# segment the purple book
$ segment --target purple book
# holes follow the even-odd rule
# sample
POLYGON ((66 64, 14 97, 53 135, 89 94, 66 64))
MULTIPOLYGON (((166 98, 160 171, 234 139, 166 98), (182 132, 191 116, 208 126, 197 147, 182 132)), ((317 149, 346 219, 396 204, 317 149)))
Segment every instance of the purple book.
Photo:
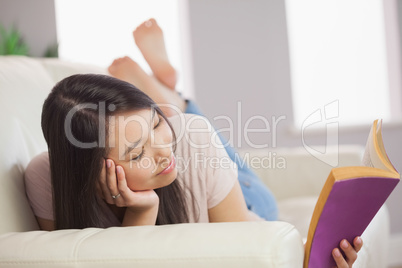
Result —
POLYGON ((337 181, 335 182, 329 195, 321 214, 317 225, 315 231, 310 252, 310 257, 308 267, 332 267, 336 265, 331 254, 332 250, 337 247, 342 239, 347 239, 350 243, 357 236, 361 235, 399 181, 400 179, 379 177, 366 177, 337 181))
POLYGON ((368 225, 396 186, 400 180, 400 176, 389 160, 384 148, 381 133, 381 125, 377 119, 374 123, 369 136, 363 161, 366 166, 352 167, 341 167, 332 169, 318 199, 312 218, 310 225, 306 244, 305 253, 304 267, 319 268, 336 266, 335 262, 332 256, 332 250, 337 247, 342 239, 346 239, 351 243, 356 236, 361 236, 368 225))

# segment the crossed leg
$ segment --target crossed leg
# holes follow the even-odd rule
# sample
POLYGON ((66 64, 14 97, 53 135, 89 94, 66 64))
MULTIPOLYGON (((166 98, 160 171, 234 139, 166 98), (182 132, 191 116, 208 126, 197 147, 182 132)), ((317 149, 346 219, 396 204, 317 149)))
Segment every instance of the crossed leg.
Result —
POLYGON ((127 56, 122 58, 115 59, 108 69, 109 73, 113 76, 127 82, 131 83, 141 90, 154 100, 164 112, 166 116, 172 116, 180 112, 184 112, 186 108, 186 101, 175 91, 176 79, 177 76, 176 71, 170 63, 168 59, 163 36, 163 32, 154 19, 151 19, 141 24, 134 30, 133 35, 136 43, 151 69, 154 76, 148 74, 133 60, 127 56))
POLYGON ((135 42, 151 69, 153 73, 159 81, 165 85, 169 88, 174 90, 176 85, 177 79, 177 73, 176 71, 169 61, 165 45, 164 38, 162 30, 154 19, 150 19, 139 25, 134 31, 133 35, 135 42))

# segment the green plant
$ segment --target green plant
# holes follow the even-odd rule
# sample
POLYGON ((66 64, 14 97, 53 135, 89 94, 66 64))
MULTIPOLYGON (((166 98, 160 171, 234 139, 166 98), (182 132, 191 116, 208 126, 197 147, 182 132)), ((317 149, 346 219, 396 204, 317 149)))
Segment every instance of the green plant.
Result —
POLYGON ((28 46, 23 39, 19 31, 17 30, 15 26, 12 26, 8 32, 4 27, 0 25, 0 55, 28 55, 29 51, 28 46))
POLYGON ((58 56, 58 43, 54 43, 54 44, 48 46, 44 54, 44 57, 48 57, 57 58, 58 56))

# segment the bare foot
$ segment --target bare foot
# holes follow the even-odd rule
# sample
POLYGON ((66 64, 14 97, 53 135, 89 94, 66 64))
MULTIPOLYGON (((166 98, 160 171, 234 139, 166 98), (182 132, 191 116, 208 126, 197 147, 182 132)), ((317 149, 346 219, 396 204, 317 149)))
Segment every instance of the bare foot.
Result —
POLYGON ((108 69, 109 73, 114 77, 123 80, 132 84, 141 90, 155 101, 166 115, 167 116, 172 116, 185 111, 185 100, 181 98, 178 93, 160 83, 153 77, 149 75, 134 61, 130 58, 126 56, 126 57, 115 59, 108 69))
POLYGON ((164 38, 162 30, 158 25, 154 19, 149 19, 151 20, 146 21, 140 25, 134 30, 133 34, 136 44, 140 50, 155 76, 159 80, 169 88, 174 90, 176 85, 177 79, 177 74, 175 70, 169 61, 165 47, 164 38))
POLYGON ((112 64, 108 67, 108 71, 112 76, 130 83, 134 85, 138 88, 143 91, 147 94, 150 93, 148 91, 154 90, 154 87, 152 81, 150 81, 148 74, 134 61, 130 57, 124 56, 126 57, 115 59, 112 64))

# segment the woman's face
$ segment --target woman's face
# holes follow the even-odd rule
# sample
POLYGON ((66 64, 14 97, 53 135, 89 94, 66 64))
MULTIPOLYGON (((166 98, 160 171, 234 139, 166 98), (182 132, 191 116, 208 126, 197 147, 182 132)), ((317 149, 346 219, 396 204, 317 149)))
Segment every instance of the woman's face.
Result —
POLYGON ((141 111, 121 113, 109 118, 109 145, 110 151, 108 158, 113 160, 116 165, 122 166, 125 172, 128 187, 132 190, 146 190, 160 188, 168 185, 174 181, 177 176, 177 171, 172 147, 173 141, 172 131, 167 123, 162 117, 158 115, 154 109, 141 110, 141 111))

